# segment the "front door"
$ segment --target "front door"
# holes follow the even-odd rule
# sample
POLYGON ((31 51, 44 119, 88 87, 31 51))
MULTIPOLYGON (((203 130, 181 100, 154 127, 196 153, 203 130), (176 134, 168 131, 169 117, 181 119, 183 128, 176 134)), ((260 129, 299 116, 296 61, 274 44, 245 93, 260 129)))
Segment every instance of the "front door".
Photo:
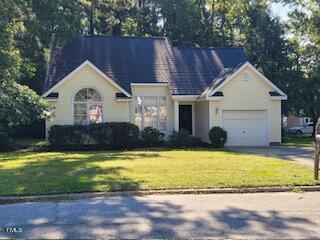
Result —
POLYGON ((183 129, 188 131, 191 134, 193 134, 192 129, 192 105, 179 105, 179 130, 183 129))

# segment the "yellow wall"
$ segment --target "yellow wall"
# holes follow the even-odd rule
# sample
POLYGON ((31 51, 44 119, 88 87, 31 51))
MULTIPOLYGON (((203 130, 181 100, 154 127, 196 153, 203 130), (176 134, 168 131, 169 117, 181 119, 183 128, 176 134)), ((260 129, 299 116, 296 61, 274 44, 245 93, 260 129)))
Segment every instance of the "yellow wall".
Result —
POLYGON ((128 102, 120 102, 116 100, 115 94, 120 91, 116 88, 89 66, 84 66, 74 75, 55 90, 53 91, 59 93, 59 99, 55 102, 51 102, 51 106, 55 106, 55 119, 46 122, 46 129, 53 125, 58 125, 73 124, 73 97, 76 92, 83 88, 94 88, 100 93, 103 100, 103 122, 119 121, 129 121, 129 106, 128 102))
POLYGON ((196 136, 201 138, 204 141, 209 142, 208 134, 209 130, 209 102, 207 101, 200 101, 195 103, 195 119, 196 117, 195 124, 195 134, 196 136))
POLYGON ((268 110, 269 126, 269 142, 281 142, 281 100, 272 100, 269 94, 269 91, 275 91, 253 71, 247 67, 240 72, 224 86, 222 87, 221 91, 223 92, 224 96, 222 100, 214 101, 210 101, 210 123, 211 127, 216 126, 222 126, 222 110, 268 110), (248 81, 243 80, 241 76, 244 71, 248 72, 250 76, 248 81))

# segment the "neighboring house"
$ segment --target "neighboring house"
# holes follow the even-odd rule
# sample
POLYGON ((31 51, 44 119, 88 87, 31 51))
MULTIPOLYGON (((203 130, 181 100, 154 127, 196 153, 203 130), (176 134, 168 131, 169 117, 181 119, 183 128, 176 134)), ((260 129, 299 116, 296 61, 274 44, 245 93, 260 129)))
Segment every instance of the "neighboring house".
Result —
POLYGON ((312 119, 313 118, 307 117, 301 117, 291 114, 287 115, 289 116, 284 116, 283 119, 283 127, 287 130, 294 127, 301 127, 305 125, 312 124, 313 124, 312 119))
POLYGON ((44 89, 43 97, 50 101, 53 116, 51 120, 45 123, 48 130, 52 125, 77 124, 87 124, 97 122, 107 122, 120 121, 131 122, 137 125, 142 129, 147 126, 155 127, 167 135, 171 134, 173 130, 186 129, 192 134, 208 142, 208 130, 214 126, 219 126, 225 129, 228 134, 227 146, 264 146, 281 141, 281 101, 288 97, 277 87, 248 62, 242 48, 181 48, 173 47, 169 39, 162 37, 145 38, 103 37, 96 36, 72 38, 62 49, 53 46, 44 89))
POLYGON ((282 126, 285 132, 288 132, 293 134, 302 135, 302 134, 306 135, 311 135, 313 132, 313 125, 312 118, 308 117, 299 117, 292 114, 289 114, 287 118, 287 116, 283 116, 283 121, 282 126))

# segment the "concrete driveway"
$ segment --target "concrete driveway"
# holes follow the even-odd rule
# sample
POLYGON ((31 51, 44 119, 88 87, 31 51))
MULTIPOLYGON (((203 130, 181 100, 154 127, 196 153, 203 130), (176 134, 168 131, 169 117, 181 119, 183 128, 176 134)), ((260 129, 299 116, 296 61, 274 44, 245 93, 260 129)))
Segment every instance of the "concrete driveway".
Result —
POLYGON ((309 166, 313 166, 313 163, 314 149, 310 147, 301 147, 277 146, 273 146, 271 147, 228 147, 228 149, 235 151, 247 153, 251 153, 257 155, 273 157, 280 158, 285 160, 294 162, 300 164, 309 166))

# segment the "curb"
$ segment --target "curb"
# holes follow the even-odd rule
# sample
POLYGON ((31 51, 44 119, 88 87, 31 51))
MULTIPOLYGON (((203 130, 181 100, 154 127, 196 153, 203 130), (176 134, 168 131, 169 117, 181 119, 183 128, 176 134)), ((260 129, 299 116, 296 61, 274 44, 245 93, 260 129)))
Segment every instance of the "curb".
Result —
POLYGON ((167 190, 134 191, 105 192, 82 193, 60 194, 45 195, 29 196, 16 196, 0 197, 0 204, 26 203, 30 202, 49 201, 65 201, 86 199, 93 198, 104 197, 127 196, 136 196, 159 195, 189 194, 220 194, 251 193, 264 193, 287 192, 313 192, 320 191, 320 186, 297 186, 295 187, 272 187, 232 188, 205 189, 189 189, 167 190))

